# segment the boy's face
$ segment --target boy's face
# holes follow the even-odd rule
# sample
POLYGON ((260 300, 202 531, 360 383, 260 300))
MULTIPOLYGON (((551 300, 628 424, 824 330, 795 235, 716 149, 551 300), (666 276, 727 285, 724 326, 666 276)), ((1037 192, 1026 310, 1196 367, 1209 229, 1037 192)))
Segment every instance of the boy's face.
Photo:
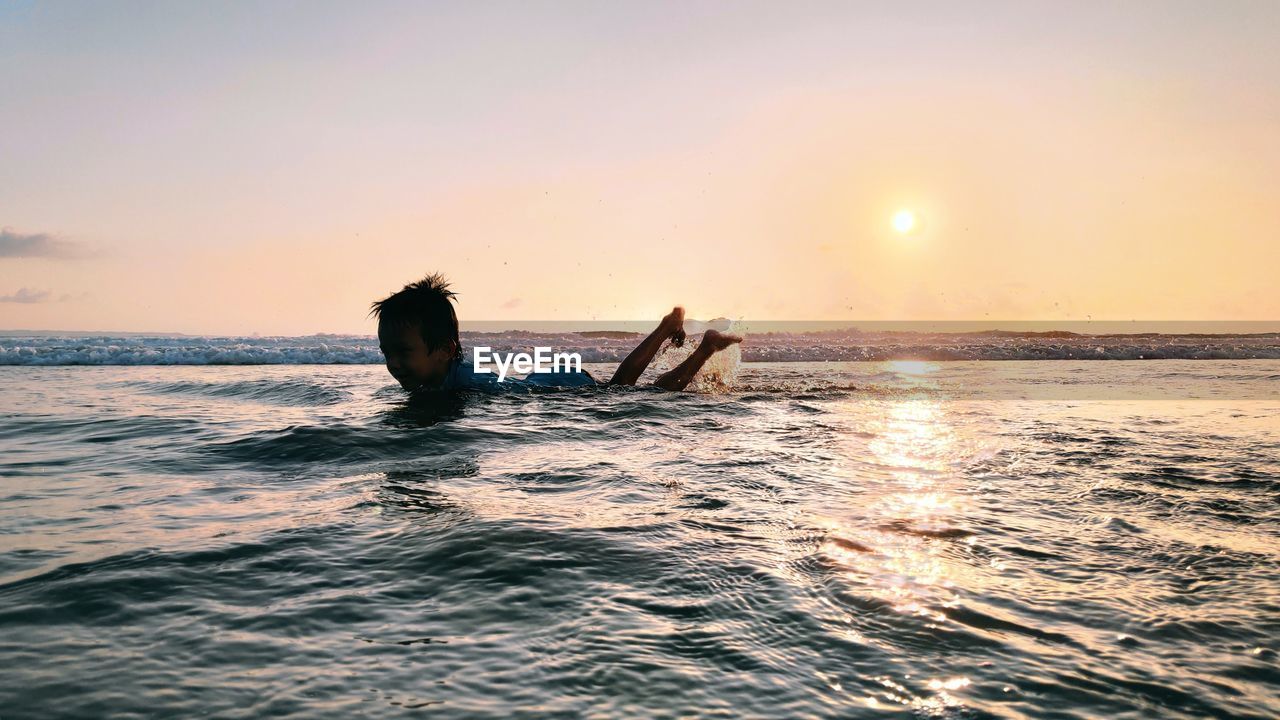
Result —
POLYGON ((446 378, 453 355, 453 348, 448 346, 429 351, 422 337, 419 324, 400 325, 379 323, 378 337, 388 370, 404 389, 412 391, 422 388, 435 388, 440 386, 446 378))

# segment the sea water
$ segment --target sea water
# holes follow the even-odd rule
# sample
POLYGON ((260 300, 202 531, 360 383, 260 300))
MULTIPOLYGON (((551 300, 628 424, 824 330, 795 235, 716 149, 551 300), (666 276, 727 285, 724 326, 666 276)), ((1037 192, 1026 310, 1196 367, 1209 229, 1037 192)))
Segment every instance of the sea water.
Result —
MULTIPOLYGON (((1276 639, 1280 631, 1280 360, 746 362, 712 393, 668 393, 647 387, 485 394, 411 403, 377 365, 14 366, 0 371, 0 717, 787 717, 1274 717, 1280 708, 1276 639)), ((157 344, 58 353, 164 353, 157 344)), ((613 365, 586 366, 606 378, 613 365)))

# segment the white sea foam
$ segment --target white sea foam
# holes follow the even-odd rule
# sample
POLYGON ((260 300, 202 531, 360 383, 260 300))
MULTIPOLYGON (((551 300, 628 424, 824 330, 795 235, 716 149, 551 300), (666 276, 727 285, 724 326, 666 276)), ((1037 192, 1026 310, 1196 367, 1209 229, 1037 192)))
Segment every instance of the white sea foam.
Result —
MULTIPOLYGON (((866 333, 850 330, 807 333, 760 333, 749 335, 740 350, 743 362, 931 360, 1017 360, 1280 359, 1280 334, 1242 335, 1080 335, 1068 333, 866 333)), ((0 337, 0 365, 152 365, 377 364, 383 361, 375 338, 366 336, 319 335, 299 337, 0 337)), ((512 331, 496 333, 461 333, 464 346, 487 345, 497 352, 527 352, 538 345, 580 354, 585 363, 621 361, 643 336, 633 333, 539 333, 512 331)))

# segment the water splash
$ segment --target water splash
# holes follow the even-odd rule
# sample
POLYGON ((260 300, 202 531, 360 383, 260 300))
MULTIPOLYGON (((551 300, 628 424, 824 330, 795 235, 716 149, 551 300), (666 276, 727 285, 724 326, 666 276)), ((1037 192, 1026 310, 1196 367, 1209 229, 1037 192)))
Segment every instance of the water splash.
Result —
MULTIPOLYGON (((741 344, 735 344, 715 354, 705 363, 686 389, 695 392, 713 394, 724 392, 733 387, 742 367, 742 357, 741 344)), ((701 341, 701 336, 695 337, 691 334, 680 347, 670 343, 665 344, 651 364, 650 369, 660 374, 676 367, 690 356, 701 341)), ((740 334, 731 322, 717 323, 714 320, 711 324, 691 321, 685 324, 686 332, 696 328, 704 333, 708 326, 726 332, 740 334)))

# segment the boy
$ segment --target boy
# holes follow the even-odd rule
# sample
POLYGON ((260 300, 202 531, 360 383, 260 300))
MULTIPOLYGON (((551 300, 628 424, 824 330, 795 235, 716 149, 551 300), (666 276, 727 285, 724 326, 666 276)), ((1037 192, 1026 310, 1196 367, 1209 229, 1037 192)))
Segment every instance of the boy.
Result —
MULTIPOLYGON (((471 363, 465 360, 459 338, 457 317, 452 303, 455 297, 443 275, 432 274, 420 281, 406 285, 402 290, 372 304, 371 314, 378 318, 378 337, 388 370, 403 388, 411 392, 419 390, 446 390, 491 387, 499 384, 495 373, 474 373, 471 363)), ((683 344, 684 308, 676 307, 619 365, 607 385, 633 385, 665 342, 670 340, 677 345, 683 344)), ((693 353, 678 366, 657 378, 653 385, 675 391, 685 388, 703 365, 714 353, 742 340, 739 336, 708 330, 693 353)), ((535 385, 565 387, 598 385, 597 381, 584 371, 535 373, 518 382, 535 385)))

